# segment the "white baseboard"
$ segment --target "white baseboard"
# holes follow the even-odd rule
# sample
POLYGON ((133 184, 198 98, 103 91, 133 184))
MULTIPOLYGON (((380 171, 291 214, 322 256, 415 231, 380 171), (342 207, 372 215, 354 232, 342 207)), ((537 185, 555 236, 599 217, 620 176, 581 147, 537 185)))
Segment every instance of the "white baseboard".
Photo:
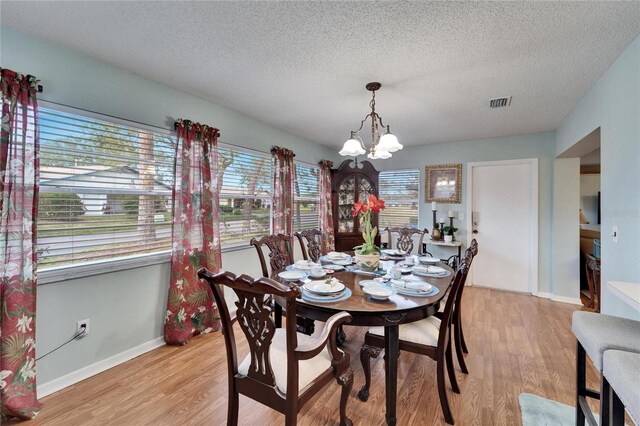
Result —
POLYGON ((563 296, 558 296, 548 292, 538 292, 533 294, 534 296, 549 299, 553 301, 578 305, 582 305, 580 298, 575 298, 563 296))
POLYGON ((157 338, 112 356, 72 372, 43 384, 37 386, 37 397, 42 398, 102 372, 125 362, 145 353, 165 345, 163 336, 157 338))

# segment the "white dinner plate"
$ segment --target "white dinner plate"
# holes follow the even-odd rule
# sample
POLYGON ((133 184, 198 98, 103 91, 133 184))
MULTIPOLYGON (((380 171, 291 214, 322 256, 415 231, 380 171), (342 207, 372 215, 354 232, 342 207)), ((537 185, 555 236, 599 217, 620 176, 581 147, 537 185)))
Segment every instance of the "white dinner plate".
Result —
POLYGON ((435 264, 440 262, 440 259, 434 257, 424 256, 418 258, 419 262, 425 264, 435 264))
POLYGON ((342 260, 335 260, 334 263, 338 265, 347 266, 352 264, 352 259, 350 258, 342 260))
POLYGON ((386 300, 391 296, 398 293, 396 290, 390 287, 378 285, 369 285, 371 286, 366 286, 362 288, 363 292, 369 295, 372 299, 381 301, 386 300))
POLYGON ((297 281, 303 279, 307 277, 307 274, 303 272, 292 270, 288 271, 283 271, 279 273, 278 274, 279 277, 286 281, 292 282, 297 281))
POLYGON ((334 283, 333 285, 329 284, 323 280, 321 281, 311 281, 304 284, 303 287, 308 291, 315 294, 322 295, 330 295, 342 292, 345 288, 345 285, 339 281, 334 283))
POLYGON ((402 251, 395 249, 385 249, 381 252, 389 256, 399 257, 400 256, 405 256, 406 253, 402 251))

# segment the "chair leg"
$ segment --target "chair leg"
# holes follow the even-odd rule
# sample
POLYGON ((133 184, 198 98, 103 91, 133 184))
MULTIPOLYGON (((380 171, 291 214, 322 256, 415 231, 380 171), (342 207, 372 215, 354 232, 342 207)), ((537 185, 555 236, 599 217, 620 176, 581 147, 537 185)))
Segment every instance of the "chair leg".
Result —
POLYGON ((239 399, 239 394, 232 389, 230 389, 229 396, 228 407, 227 426, 238 426, 239 399))
MULTIPOLYGON (((461 318, 459 318, 456 324, 456 338, 459 340, 462 351, 466 354, 468 354, 468 351, 463 331, 461 318)), ((468 371, 464 371, 464 372, 468 374, 468 371)))
POLYGON ((453 415, 452 415, 448 401, 445 384, 445 374, 444 370, 445 358, 445 348, 438 348, 437 361, 437 367, 436 365, 437 373, 437 382, 439 397, 442 409, 445 419, 446 423, 453 425, 454 423, 453 415))
POLYGON ((607 386, 609 390, 609 395, 604 395, 603 393, 603 398, 609 399, 609 426, 624 426, 625 414, 625 408, 622 402, 619 398, 615 391, 610 386, 607 381, 607 386))
POLYGON ((347 417, 346 412, 346 407, 352 387, 353 383, 353 370, 349 367, 341 376, 337 378, 337 382, 342 386, 340 402, 340 426, 352 426, 352 421, 347 417))
POLYGON ((445 355, 446 355, 446 362, 448 374, 452 389, 456 393, 460 394, 460 391, 455 374, 455 371, 453 363, 452 350, 452 340, 450 335, 447 347, 445 355))
POLYGON ((586 352, 578 340, 577 343, 576 370, 576 426, 585 426, 585 414, 582 409, 581 404, 581 397, 586 394, 586 352))
POLYGON ((461 370, 465 374, 469 374, 468 369, 465 362, 463 354, 464 349, 462 345, 462 334, 461 323, 456 323, 458 324, 454 324, 455 332, 453 337, 455 345, 457 359, 461 370))
POLYGON ((607 381, 602 374, 601 378, 600 397, 600 426, 608 426, 610 419, 610 404, 609 406, 610 398, 609 396, 612 389, 607 381))
POLYGON ((358 393, 358 398, 362 401, 367 401, 369 396, 369 390, 371 382, 371 376, 370 359, 378 357, 382 349, 364 344, 361 348, 360 353, 360 358, 365 378, 365 383, 362 387, 358 393))

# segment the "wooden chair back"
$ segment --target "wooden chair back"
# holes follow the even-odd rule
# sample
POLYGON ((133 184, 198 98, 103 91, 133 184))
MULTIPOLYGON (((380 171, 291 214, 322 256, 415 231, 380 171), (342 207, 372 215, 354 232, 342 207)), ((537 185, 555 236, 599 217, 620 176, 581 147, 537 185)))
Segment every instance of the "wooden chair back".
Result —
POLYGON ((292 246, 293 240, 291 236, 280 234, 273 234, 264 236, 259 239, 253 238, 250 240, 250 244, 255 247, 260 261, 262 272, 262 276, 268 278, 280 272, 284 271, 287 266, 293 264, 292 246), (265 245, 269 250, 269 260, 270 272, 269 270, 263 249, 265 245))
POLYGON ((306 260, 310 259, 314 262, 318 262, 321 255, 321 242, 322 234, 320 229, 311 229, 307 230, 299 231, 294 234, 297 238, 300 244, 303 257, 306 260))
POLYGON ((423 252, 422 248, 423 246, 424 237, 428 232, 427 228, 423 229, 404 227, 388 227, 384 229, 388 233, 389 241, 392 242, 392 233, 398 233, 398 238, 396 242, 396 248, 408 254, 413 251, 414 245, 413 237, 415 234, 419 234, 418 250, 418 254, 422 256, 423 252))
POLYGON ((449 288, 449 293, 445 304, 445 308, 441 318, 441 323, 439 335, 438 345, 447 344, 449 338, 450 326, 452 322, 457 308, 456 307, 458 301, 465 283, 471 261, 471 257, 470 254, 464 257, 449 288))
POLYGON ((247 275, 237 276, 230 272, 212 273, 203 268, 198 271, 198 276, 208 282, 213 292, 221 317, 227 355, 230 387, 256 400, 273 407, 278 406, 284 397, 277 389, 269 355, 269 351, 276 329, 273 317, 273 307, 269 299, 274 296, 280 297, 286 304, 286 325, 287 375, 287 393, 293 392, 294 397, 297 398, 298 382, 298 364, 293 352, 297 346, 296 319, 296 298, 300 296, 300 289, 296 286, 288 287, 268 278, 263 277, 256 280, 247 275), (238 376, 238 364, 236 344, 232 320, 224 298, 223 285, 232 289, 238 297, 235 319, 246 337, 251 355, 251 363, 246 376, 238 376))

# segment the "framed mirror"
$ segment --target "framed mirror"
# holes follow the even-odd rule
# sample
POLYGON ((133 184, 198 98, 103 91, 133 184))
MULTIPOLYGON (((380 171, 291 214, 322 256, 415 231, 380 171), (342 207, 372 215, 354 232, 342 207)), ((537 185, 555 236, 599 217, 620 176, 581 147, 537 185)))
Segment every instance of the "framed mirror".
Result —
POLYGON ((441 165, 433 165, 425 166, 425 202, 435 202, 451 204, 456 204, 461 203, 462 164, 443 164, 441 165))

